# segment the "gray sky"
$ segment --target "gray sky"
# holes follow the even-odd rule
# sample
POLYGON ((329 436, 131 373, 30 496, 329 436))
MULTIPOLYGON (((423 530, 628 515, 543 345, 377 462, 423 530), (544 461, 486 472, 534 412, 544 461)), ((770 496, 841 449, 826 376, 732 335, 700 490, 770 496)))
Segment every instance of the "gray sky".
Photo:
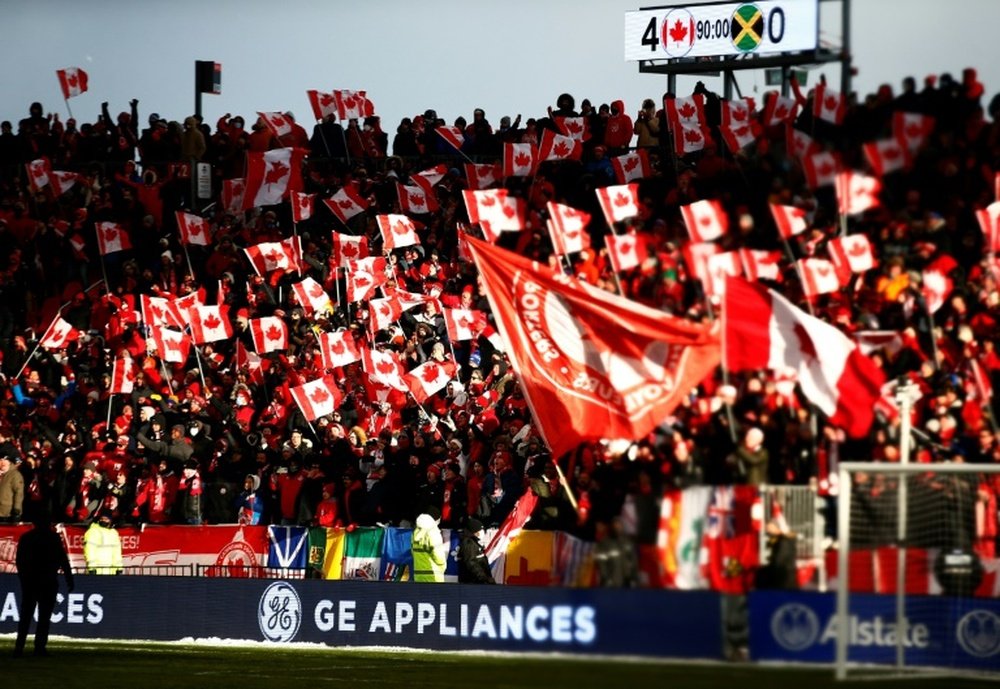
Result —
MULTIPOLYGON (((488 4, 466 0, 348 2, 341 0, 288 0, 273 2, 221 0, 148 2, 144 0, 0 0, 0 61, 7 67, 0 76, 0 118, 15 122, 26 115, 29 103, 40 100, 48 111, 67 117, 55 74, 57 68, 79 66, 90 74, 90 91, 68 102, 79 122, 96 120, 102 100, 108 100, 113 114, 128 108, 129 98, 138 97, 142 126, 151 112, 176 121, 193 112, 193 62, 199 58, 223 64, 222 95, 204 95, 203 112, 210 123, 226 112, 250 117, 257 110, 292 110, 307 129, 313 121, 305 90, 366 89, 390 135, 401 118, 432 108, 449 121, 482 106, 495 126, 502 115, 540 116, 562 91, 600 103, 622 98, 633 114, 644 97, 660 98, 667 82, 664 76, 639 74, 636 63, 623 61, 625 11, 674 3, 642 3, 617 0, 508 0, 488 4)), ((958 77, 965 66, 976 66, 986 89, 985 104, 1000 88, 995 32, 1000 23, 1000 0, 855 0, 853 37, 858 91, 864 95, 885 81, 897 89, 903 76, 949 72, 958 77)), ((822 2, 820 40, 840 43, 839 2, 822 2)), ((745 96, 765 92, 762 73, 743 72, 736 78, 745 96)), ((840 84, 837 68, 827 68, 833 85, 840 84)), ((680 81, 680 93, 689 92, 694 81, 680 81)), ((709 79, 709 87, 722 92, 721 79, 709 79)))

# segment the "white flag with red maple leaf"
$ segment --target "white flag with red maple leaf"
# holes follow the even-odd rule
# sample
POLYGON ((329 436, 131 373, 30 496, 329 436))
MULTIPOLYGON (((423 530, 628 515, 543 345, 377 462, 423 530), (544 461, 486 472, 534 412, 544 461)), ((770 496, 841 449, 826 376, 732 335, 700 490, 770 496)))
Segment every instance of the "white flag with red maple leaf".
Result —
POLYGON ((363 368, 373 382, 404 392, 409 389, 403 377, 405 372, 396 352, 366 348, 362 352, 362 362, 363 368))
POLYGON ((244 249, 245 254, 257 273, 263 277, 274 271, 301 271, 301 249, 299 237, 294 236, 278 242, 262 242, 244 249))
POLYGON ((341 120, 346 121, 352 119, 356 119, 360 120, 364 118, 374 116, 375 112, 375 107, 372 101, 367 97, 367 93, 363 90, 359 91, 345 89, 333 90, 333 93, 337 106, 338 115, 341 120))
POLYGON ((191 340, 187 334, 179 331, 149 324, 150 338, 154 345, 155 351, 162 360, 169 363, 178 363, 182 364, 187 361, 190 352, 191 340))
POLYGON ((722 120, 720 126, 720 131, 724 140, 731 152, 736 153, 756 139, 758 133, 754 131, 755 124, 752 118, 755 107, 754 98, 741 98, 741 99, 721 101, 721 108, 722 120))
POLYGON ((810 135, 794 127, 790 123, 786 125, 785 133, 786 147, 787 155, 801 161, 820 150, 819 146, 810 135))
POLYGON ((135 363, 130 355, 126 354, 123 356, 116 356, 113 362, 111 379, 108 390, 109 394, 132 394, 136 380, 136 367, 135 363))
POLYGON ((525 177, 533 176, 536 171, 539 157, 535 145, 530 143, 504 143, 503 176, 508 177, 516 176, 525 177))
POLYGON ((720 201, 712 199, 704 199, 692 203, 680 206, 681 213, 692 242, 700 243, 715 240, 727 233, 729 224, 729 219, 720 201))
POLYGON ((585 142, 591 138, 588 119, 584 116, 554 116, 553 120, 561 133, 566 136, 576 141, 585 142))
POLYGON ((422 189, 427 195, 434 195, 434 188, 444 177, 448 171, 448 167, 443 163, 414 174, 409 175, 411 183, 422 189))
POLYGON ((646 235, 640 235, 634 232, 618 235, 605 235, 605 241, 610 261, 615 272, 622 272, 639 266, 646 255, 647 239, 646 235))
POLYGON ((765 99, 765 106, 761 116, 761 122, 766 127, 770 127, 785 123, 794 121, 797 114, 798 107, 797 102, 793 98, 781 96, 778 92, 772 91, 766 94, 765 99))
POLYGON ((622 155, 613 157, 611 160, 618 184, 626 184, 632 181, 646 178, 652 176, 652 170, 646 149, 640 149, 622 155))
POLYGON ((987 253, 991 252, 996 253, 1000 252, 1000 201, 995 201, 984 209, 976 209, 975 214, 984 236, 984 248, 987 253))
POLYGON ((835 152, 825 151, 819 151, 808 155, 802 159, 803 169, 808 186, 813 189, 835 184, 840 170, 840 158, 835 152))
POLYGON ((816 85, 814 91, 813 114, 816 118, 837 125, 842 124, 846 110, 846 100, 842 94, 827 87, 825 83, 821 82, 816 85))
POLYGON ((69 323, 57 315, 39 342, 39 346, 48 350, 63 349, 71 342, 79 338, 80 332, 69 323))
POLYGON ((343 233, 332 232, 332 246, 331 261, 333 266, 345 269, 350 261, 364 258, 369 256, 367 237, 342 234, 343 233))
POLYGON ((389 297, 371 299, 369 302, 369 312, 370 326, 373 331, 377 331, 385 329, 389 327, 402 316, 403 310, 400 304, 393 295, 389 297))
POLYGON ((336 117, 338 114, 335 96, 332 92, 324 92, 316 90, 307 90, 307 95, 314 114, 315 119, 322 120, 331 115, 336 117))
POLYGON ((52 176, 51 163, 46 157, 33 160, 26 164, 26 168, 29 182, 32 191, 38 192, 50 185, 52 176))
POLYGON ((479 164, 465 163, 464 168, 468 189, 486 189, 498 183, 501 179, 501 173, 499 164, 492 163, 488 164, 479 164))
POLYGON ((330 369, 344 366, 361 360, 361 354, 354 340, 352 333, 348 330, 340 330, 333 332, 321 332, 318 339, 324 369, 330 369))
POLYGON ((103 221, 95 223, 99 251, 102 256, 132 248, 131 242, 127 233, 122 226, 116 223, 103 221))
POLYGON ((525 223, 526 204, 524 200, 510 195, 506 189, 491 189, 489 190, 463 190, 463 195, 470 221, 479 224, 490 241, 496 241, 502 231, 519 231, 524 229, 525 223))
POLYGON ((201 304, 191 307, 188 312, 191 329, 192 341, 196 344, 203 344, 232 338, 233 330, 229 318, 229 305, 207 305, 201 304))
POLYGON ((465 141, 464 134, 461 129, 455 126, 443 125, 436 128, 437 134, 454 148, 460 151, 465 141))
POLYGON ((77 67, 71 67, 63 69, 56 70, 57 76, 64 99, 68 99, 80 95, 88 90, 89 77, 86 71, 77 67))
POLYGON ((892 123, 892 135, 912 154, 916 153, 933 131, 935 124, 934 118, 926 115, 904 112, 894 112, 892 123))
POLYGON ((702 94, 694 94, 687 97, 669 97, 664 99, 664 107, 670 128, 674 138, 675 148, 678 154, 682 155, 703 149, 709 135, 704 114, 704 98, 702 94))
POLYGON ((292 290, 298 303, 302 308, 306 318, 312 318, 318 315, 326 314, 332 311, 333 305, 329 296, 321 284, 311 277, 306 277, 301 281, 292 285, 292 290))
POLYGON ((829 240, 827 248, 834 266, 838 272, 841 284, 847 284, 852 273, 864 273, 876 267, 877 263, 874 251, 867 236, 863 234, 855 234, 829 240))
POLYGON ((538 155, 540 161, 580 160, 582 156, 582 145, 579 141, 546 128, 542 134, 539 144, 538 155))
POLYGON ((813 298, 823 294, 833 293, 839 291, 841 284, 839 276, 832 262, 824 259, 814 258, 808 258, 797 261, 797 267, 802 279, 803 292, 807 298, 813 298))
POLYGON ((797 207, 771 203, 769 205, 776 227, 783 238, 788 239, 803 232, 807 229, 807 223, 805 217, 805 210, 797 207))
POLYGON ((175 211, 176 222, 178 226, 181 244, 192 245, 208 246, 210 242, 209 233, 209 224, 208 220, 199 216, 181 211, 175 211))
POLYGON ((778 282, 782 281, 781 263, 782 255, 778 250, 770 251, 751 249, 740 249, 740 255, 743 265, 743 272, 747 278, 755 281, 765 279, 778 282))
POLYGON ((415 245, 421 243, 414 222, 406 216, 398 214, 378 214, 376 218, 383 240, 383 250, 387 252, 398 248, 415 245))
POLYGON ((592 216, 584 211, 562 204, 549 201, 547 207, 549 216, 548 225, 555 252, 561 255, 580 252, 591 246, 590 237, 586 230, 592 216))
POLYGON ((613 226, 615 222, 623 221, 638 215, 640 211, 638 193, 638 184, 632 183, 623 185, 614 185, 595 189, 599 204, 609 226, 613 226))
POLYGON ((386 274, 387 260, 381 256, 372 256, 350 262, 347 269, 347 291, 346 298, 349 303, 356 303, 368 299, 375 289, 389 281, 386 274))
POLYGON ((486 315, 482 312, 477 310, 457 308, 445 308, 442 312, 446 327, 446 331, 451 341, 457 342, 475 339, 487 324, 486 315))
POLYGON ((861 213, 880 204, 878 196, 881 190, 881 182, 876 178, 853 171, 844 171, 837 174, 835 185, 839 212, 846 215, 851 215, 861 213))
POLYGON ((397 182, 396 186, 400 208, 403 213, 410 214, 425 214, 434 212, 440 209, 435 193, 428 194, 424 189, 418 186, 408 186, 397 182))
POLYGON ((418 404, 422 404, 430 397, 441 390, 455 377, 456 365, 449 361, 440 362, 429 360, 405 374, 404 379, 407 383, 411 394, 418 404))
POLYGON ((718 245, 712 242, 687 242, 682 249, 682 253, 689 273, 705 284, 709 281, 708 260, 713 256, 721 252, 721 250, 718 245))
POLYGON ((306 221, 313 216, 316 194, 307 194, 299 192, 294 192, 290 195, 291 201, 292 218, 295 223, 306 221))
POLYGON ((180 310, 173 299, 142 294, 140 298, 140 304, 143 322, 150 326, 184 328, 186 324, 183 315, 187 310, 180 310))
POLYGON ((332 376, 325 376, 298 386, 291 386, 289 390, 306 420, 311 422, 319 418, 333 413, 340 403, 342 396, 332 376))
POLYGON ((293 130, 292 123, 285 115, 279 112, 258 112, 259 116, 269 130, 273 133, 275 137, 280 138, 292 134, 293 130))
POLYGON ((341 188, 328 199, 324 199, 323 202, 329 209, 340 221, 346 225, 348 220, 365 211, 369 205, 367 200, 362 197, 354 184, 341 188))
POLYGON ((245 178, 234 178, 232 179, 224 180, 222 184, 222 203, 223 207, 227 212, 234 213, 242 212, 243 208, 243 201, 246 184, 245 178))
POLYGON ((907 168, 912 161, 909 149, 899 140, 895 138, 887 138, 865 143, 861 146, 865 156, 874 173, 880 177, 890 173, 907 168))
POLYGON ((706 262, 707 280, 702 283, 706 293, 710 296, 719 296, 724 295, 727 276, 737 277, 742 275, 742 263, 740 251, 729 251, 715 254, 708 257, 706 262))
POLYGON ((731 153, 737 154, 745 147, 754 142, 757 138, 750 124, 741 124, 737 125, 729 124, 722 124, 719 129, 723 139, 731 153))
POLYGON ((303 185, 301 171, 304 151, 294 148, 281 148, 262 152, 248 152, 247 174, 243 202, 244 209, 260 206, 277 204, 288 198, 291 192, 301 190, 303 185))
POLYGON ((284 320, 276 316, 270 316, 259 318, 249 319, 248 323, 255 349, 257 353, 264 354, 275 351, 285 351, 288 347, 288 329, 284 320))

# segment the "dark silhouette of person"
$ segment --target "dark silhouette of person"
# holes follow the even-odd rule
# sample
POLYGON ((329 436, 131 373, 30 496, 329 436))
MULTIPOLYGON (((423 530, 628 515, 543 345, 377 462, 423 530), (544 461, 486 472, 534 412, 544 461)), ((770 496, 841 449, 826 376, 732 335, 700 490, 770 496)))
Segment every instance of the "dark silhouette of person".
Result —
POLYGON ((33 529, 22 535, 18 542, 16 553, 16 566, 21 588, 20 612, 14 657, 22 656, 31 621, 37 605, 38 619, 35 632, 34 656, 48 656, 46 648, 52 614, 58 591, 58 573, 62 569, 69 593, 74 590, 74 581, 68 557, 60 538, 52 528, 49 515, 43 512, 36 515, 33 529))

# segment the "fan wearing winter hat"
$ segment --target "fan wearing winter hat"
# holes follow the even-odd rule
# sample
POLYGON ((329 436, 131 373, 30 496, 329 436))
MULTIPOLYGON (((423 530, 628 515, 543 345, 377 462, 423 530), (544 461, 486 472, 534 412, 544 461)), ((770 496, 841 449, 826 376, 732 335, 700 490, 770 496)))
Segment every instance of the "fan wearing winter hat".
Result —
POLYGON ((485 584, 492 584, 496 583, 493 577, 486 554, 480 540, 483 532, 483 525, 477 518, 469 518, 462 532, 458 553, 458 579, 460 583, 485 584))
POLYGON ((258 495, 261 481, 257 474, 248 474, 245 478, 243 491, 239 495, 237 503, 238 511, 237 520, 240 525, 257 525, 260 521, 263 513, 264 503, 262 496, 258 495))

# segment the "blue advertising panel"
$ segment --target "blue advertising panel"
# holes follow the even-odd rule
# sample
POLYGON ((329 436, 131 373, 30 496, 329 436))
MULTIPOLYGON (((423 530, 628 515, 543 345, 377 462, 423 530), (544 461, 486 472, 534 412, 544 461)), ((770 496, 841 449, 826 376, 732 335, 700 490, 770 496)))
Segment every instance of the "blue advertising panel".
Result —
MULTIPOLYGON (((718 659, 722 657, 720 598, 715 592, 646 591, 308 580, 301 581, 124 576, 111 577, 79 576, 73 594, 61 593, 53 618, 52 633, 71 637, 156 640, 212 638, 274 642, 316 642, 336 646, 395 646, 440 650, 555 651, 575 653, 718 659)), ((16 576, 4 575, 0 577, 0 634, 16 631, 20 592, 16 576)))
MULTIPOLYGON (((851 613, 849 621, 849 660, 855 662, 895 664, 897 639, 902 634, 907 665, 953 667, 997 670, 1000 666, 1000 601, 991 599, 943 597, 912 597, 907 599, 907 612, 901 630, 897 621, 894 596, 859 594, 850 597, 851 613)), ((751 655, 755 660, 834 663, 837 635, 836 596, 832 593, 762 591, 750 594, 751 655)))

